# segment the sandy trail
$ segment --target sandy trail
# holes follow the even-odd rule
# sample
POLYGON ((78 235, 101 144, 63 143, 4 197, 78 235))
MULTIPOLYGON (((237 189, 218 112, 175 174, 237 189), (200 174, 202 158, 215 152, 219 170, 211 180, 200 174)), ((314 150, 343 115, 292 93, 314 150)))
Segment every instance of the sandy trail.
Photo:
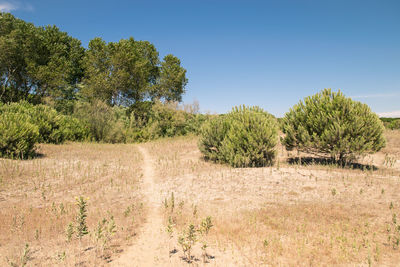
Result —
MULTIPOLYGON (((170 242, 165 231, 165 227, 163 223, 162 204, 162 197, 160 185, 156 183, 155 171, 154 167, 156 163, 154 159, 143 146, 138 146, 139 150, 143 156, 143 172, 142 189, 145 199, 145 204, 149 209, 146 221, 139 234, 138 238, 133 245, 125 250, 118 258, 111 262, 111 266, 188 266, 190 265, 182 259, 183 254, 177 246, 178 252, 170 256, 169 250, 171 247, 169 246, 170 242)), ((248 263, 243 263, 243 257, 240 257, 238 251, 225 250, 224 252, 218 250, 210 247, 207 252, 215 257, 204 264, 201 260, 193 261, 190 266, 248 266, 248 263)))

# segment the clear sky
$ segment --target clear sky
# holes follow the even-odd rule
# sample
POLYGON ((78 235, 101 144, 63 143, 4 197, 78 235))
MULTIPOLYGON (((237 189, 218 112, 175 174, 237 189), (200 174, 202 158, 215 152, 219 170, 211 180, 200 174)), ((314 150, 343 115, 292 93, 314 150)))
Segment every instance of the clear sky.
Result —
POLYGON ((91 38, 101 37, 107 41, 115 41, 132 36, 138 40, 148 40, 154 44, 162 57, 170 53, 180 58, 190 80, 183 100, 189 103, 195 99, 199 101, 201 110, 221 113, 229 111, 232 106, 243 104, 260 106, 276 116, 281 116, 293 105, 306 96, 313 94, 324 88, 340 89, 348 96, 370 105, 373 111, 378 113, 400 111, 400 0, 263 0, 137 0, 125 1, 43 0, 27 1, 0 0, 0 9, 11 12, 17 17, 38 25, 57 25, 60 29, 81 40, 85 48, 91 38))

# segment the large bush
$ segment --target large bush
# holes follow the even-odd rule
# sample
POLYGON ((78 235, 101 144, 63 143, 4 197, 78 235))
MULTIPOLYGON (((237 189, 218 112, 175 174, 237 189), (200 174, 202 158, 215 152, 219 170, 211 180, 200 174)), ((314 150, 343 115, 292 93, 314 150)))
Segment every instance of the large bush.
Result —
POLYGON ((282 125, 282 129, 285 136, 282 141, 288 150, 296 149, 300 151, 314 154, 318 156, 329 157, 335 161, 343 163, 353 159, 357 156, 367 153, 372 153, 378 151, 385 146, 385 140, 383 134, 384 128, 382 123, 376 114, 372 112, 367 105, 345 97, 341 92, 333 92, 329 89, 325 89, 319 93, 306 98, 293 107, 289 112, 285 114, 282 125))
POLYGON ((259 167, 273 164, 275 156, 275 147, 277 143, 277 121, 273 116, 258 107, 244 107, 235 107, 229 114, 220 116, 205 123, 202 129, 199 143, 199 147, 206 159, 219 162, 227 163, 234 167, 259 167))
POLYGON ((35 153, 35 145, 37 142, 39 135, 38 127, 34 125, 29 122, 29 117, 26 115, 18 113, 6 112, 2 112, 0 115, 0 157, 19 158, 28 158, 32 157, 35 153))

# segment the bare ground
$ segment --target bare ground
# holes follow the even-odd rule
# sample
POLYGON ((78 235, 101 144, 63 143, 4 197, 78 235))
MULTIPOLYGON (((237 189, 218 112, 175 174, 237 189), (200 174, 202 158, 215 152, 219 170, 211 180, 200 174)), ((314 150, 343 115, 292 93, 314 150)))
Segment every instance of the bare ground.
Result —
POLYGON ((387 131, 388 146, 375 155, 362 158, 355 169, 343 168, 333 165, 288 163, 297 156, 279 148, 278 161, 274 166, 263 168, 232 168, 228 166, 204 161, 197 147, 198 138, 194 137, 166 139, 139 145, 69 144, 60 146, 42 145, 44 157, 29 161, 0 160, 0 266, 6 266, 10 261, 20 264, 24 243, 29 243, 31 250, 27 265, 42 266, 187 266, 389 266, 397 266, 400 261, 400 248, 395 244, 400 237, 398 218, 400 210, 400 131, 387 131), (80 195, 88 197, 88 225, 91 232, 82 243, 75 239, 65 242, 65 226, 74 219, 76 208, 74 197, 80 195), (196 231, 196 240, 189 260, 178 241, 191 224, 198 228, 207 216, 211 216, 213 226, 207 236, 196 231), (104 248, 94 240, 96 225, 103 218, 108 218, 112 212, 119 230, 104 248), (206 253, 199 247, 207 243, 206 253))

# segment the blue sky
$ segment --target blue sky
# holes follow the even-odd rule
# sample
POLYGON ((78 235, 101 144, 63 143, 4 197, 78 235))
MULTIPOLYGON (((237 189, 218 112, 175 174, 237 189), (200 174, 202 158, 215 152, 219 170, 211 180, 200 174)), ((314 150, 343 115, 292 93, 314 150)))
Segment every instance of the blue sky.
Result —
POLYGON ((6 1, 0 0, 0 9, 9 11, 17 17, 38 25, 57 25, 60 29, 81 40, 85 47, 93 37, 101 37, 107 41, 115 41, 132 36, 138 40, 148 40, 156 46, 161 56, 171 53, 179 57, 187 71, 189 82, 184 98, 185 102, 199 101, 201 110, 220 113, 229 111, 234 104, 258 105, 275 115, 280 116, 301 99, 325 88, 340 89, 348 96, 370 105, 376 113, 400 111, 400 0, 357 1, 353 0, 266 0, 262 1, 244 0, 210 0, 84 1, 68 0, 6 1))

